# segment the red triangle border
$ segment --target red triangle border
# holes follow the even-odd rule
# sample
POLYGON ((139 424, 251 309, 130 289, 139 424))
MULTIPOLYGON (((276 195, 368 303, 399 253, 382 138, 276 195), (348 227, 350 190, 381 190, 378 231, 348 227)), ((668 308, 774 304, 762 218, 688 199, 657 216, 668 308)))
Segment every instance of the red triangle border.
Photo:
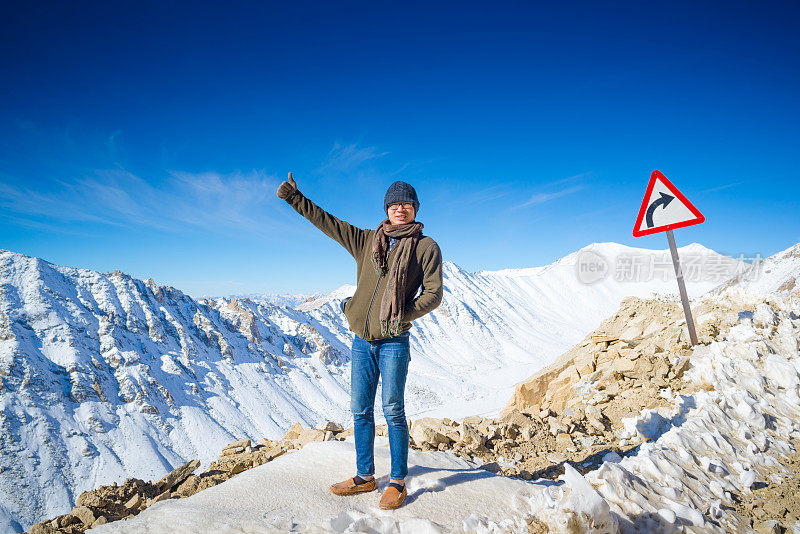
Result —
POLYGON ((649 182, 633 230, 633 236, 638 237, 675 229, 697 224, 704 223, 705 218, 700 212, 660 171, 654 169, 649 182), (649 199, 657 179, 662 181, 667 187, 692 213, 697 218, 673 224, 664 225, 639 231, 637 230, 641 225, 645 215, 649 199))

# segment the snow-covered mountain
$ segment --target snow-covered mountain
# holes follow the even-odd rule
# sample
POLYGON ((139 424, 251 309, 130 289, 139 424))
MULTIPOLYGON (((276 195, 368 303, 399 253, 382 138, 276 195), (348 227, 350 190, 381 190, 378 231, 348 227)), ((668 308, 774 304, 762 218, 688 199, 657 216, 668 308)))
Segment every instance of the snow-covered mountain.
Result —
POLYGON ((306 294, 283 294, 261 293, 249 294, 231 295, 230 298, 234 298, 238 300, 249 300, 259 304, 271 304, 283 307, 295 307, 303 303, 323 296, 323 293, 315 293, 310 295, 306 294))
MULTIPOLYGON (((40 259, 0 250, 0 476, 0 531, 16 531, 44 518, 67 511, 81 491, 133 476, 153 480, 191 457, 209 463, 223 445, 237 438, 280 437, 296 420, 310 426, 324 419, 349 424, 349 346, 352 338, 338 304, 355 290, 351 285, 293 308, 273 304, 266 299, 193 299, 175 289, 136 279, 119 272, 107 274, 53 265, 40 259)), ((515 383, 549 362, 599 324, 626 297, 676 292, 669 252, 638 249, 611 243, 592 244, 545 267, 470 273, 447 261, 444 266, 445 296, 440 308, 415 323, 412 339, 412 361, 407 387, 407 414, 411 417, 445 414, 452 417, 499 411, 506 403, 515 383)), ((700 295, 746 266, 695 243, 680 249, 690 295, 700 295)))
POLYGON ((715 288, 714 292, 718 294, 728 287, 734 286, 752 291, 759 294, 772 293, 788 293, 800 286, 800 242, 782 251, 755 263, 742 272, 715 288))
POLYGON ((240 309, 236 300, 223 301, 216 307, 192 299, 177 290, 134 279, 120 272, 107 274, 55 266, 39 259, 2 251, 0 260, 0 514, 26 527, 39 518, 67 509, 82 490, 132 476, 152 479, 189 457, 210 460, 213 451, 237 436, 276 436, 296 420, 308 422, 323 418, 341 418, 347 380, 344 376, 347 347, 334 336, 320 336, 304 314, 287 308, 248 302, 240 309))
MULTIPOLYGON (((470 273, 451 262, 443 263, 444 297, 439 309, 415 322, 411 341, 412 361, 407 389, 406 415, 460 418, 469 415, 491 415, 503 408, 517 382, 547 364, 593 329, 607 316, 615 311, 626 296, 649 297, 654 294, 677 295, 674 267, 668 250, 658 251, 630 247, 614 243, 596 243, 583 248, 543 267, 470 273)), ((747 265, 695 243, 678 249, 690 297, 699 296, 735 274, 747 269, 747 265)), ((338 312, 338 301, 354 292, 354 286, 344 286, 323 298, 305 303, 298 308, 331 331, 349 337, 344 316, 338 312)))

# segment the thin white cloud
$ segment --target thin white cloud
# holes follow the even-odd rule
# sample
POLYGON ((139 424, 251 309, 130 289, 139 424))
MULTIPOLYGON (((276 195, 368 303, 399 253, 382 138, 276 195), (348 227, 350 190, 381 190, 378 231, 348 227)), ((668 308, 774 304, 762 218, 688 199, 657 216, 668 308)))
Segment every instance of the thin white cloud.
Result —
POLYGON ((106 146, 111 153, 113 154, 117 152, 117 138, 122 134, 121 130, 116 130, 110 135, 108 137, 106 141, 106 146))
POLYGON ((704 193, 715 192, 730 188, 739 185, 744 182, 738 181, 737 182, 733 182, 725 184, 711 188, 700 191, 700 193, 704 193))
MULTIPOLYGON (((283 177, 277 177, 260 170, 230 173, 170 171, 161 181, 146 180, 122 168, 109 168, 92 171, 82 177, 27 182, 0 174, 0 217, 21 226, 73 233, 81 233, 80 223, 110 225, 122 228, 143 227, 172 232, 205 231, 217 234, 270 236, 277 232, 298 232, 292 213, 284 209, 275 192, 283 177)), ((384 158, 388 153, 373 146, 334 143, 315 172, 329 178, 367 185, 394 179, 409 165, 393 163, 384 158)), ((105 137, 105 150, 115 152, 122 132, 116 131, 105 137)))
POLYGON ((75 202, 79 194, 73 185, 67 185, 58 193, 51 193, 41 192, 29 187, 15 186, 6 181, 6 183, 0 183, 0 207, 5 215, 12 214, 34 216, 42 216, 50 218, 83 222, 103 222, 103 219, 96 214, 85 210, 82 202, 75 202))
POLYGON ((347 184, 348 186, 368 190, 385 188, 392 182, 396 180, 408 180, 404 175, 412 164, 394 161, 388 157, 389 152, 380 150, 374 146, 360 146, 357 142, 346 145, 336 142, 326 156, 321 164, 311 172, 328 187, 337 184, 347 184))
POLYGON ((592 178, 594 175, 594 173, 590 171, 552 181, 541 185, 541 187, 550 187, 574 182, 592 178))
POLYGON ((375 146, 360 147, 355 143, 348 145, 342 145, 337 142, 328 153, 323 163, 316 171, 323 174, 332 175, 348 174, 357 170, 366 162, 380 158, 388 154, 388 152, 380 152, 375 146))
POLYGON ((479 205, 506 197, 514 193, 515 190, 512 184, 496 184, 478 189, 471 189, 466 186, 460 186, 457 183, 446 186, 441 186, 435 191, 437 201, 443 205, 452 207, 454 209, 460 209, 465 206, 470 206, 479 205))
POLYGON ((515 209, 519 209, 542 204, 550 201, 576 192, 584 188, 584 185, 578 185, 556 191, 543 193, 545 192, 534 193, 526 202, 512 207, 515 209))
POLYGON ((29 187, 0 183, 0 207, 9 213, 32 218, 40 223, 64 221, 108 224, 122 227, 141 226, 168 231, 182 231, 188 228, 220 234, 254 234, 267 235, 287 226, 285 213, 274 208, 278 201, 275 192, 280 181, 260 171, 226 174, 211 172, 197 173, 173 172, 161 183, 156 186, 125 170, 102 170, 71 183, 61 181, 48 191, 42 191, 29 187))
POLYGON ((499 199, 512 194, 513 190, 511 186, 507 184, 496 184, 479 190, 468 193, 461 200, 467 203, 481 203, 499 199))

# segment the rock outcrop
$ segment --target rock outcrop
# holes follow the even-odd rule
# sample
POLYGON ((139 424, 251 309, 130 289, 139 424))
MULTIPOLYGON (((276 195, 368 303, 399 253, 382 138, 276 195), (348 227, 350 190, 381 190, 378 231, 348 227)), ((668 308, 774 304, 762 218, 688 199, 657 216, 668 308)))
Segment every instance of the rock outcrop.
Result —
POLYGON ((156 482, 147 482, 137 479, 128 479, 121 485, 101 486, 94 490, 82 493, 78 498, 75 507, 70 513, 33 525, 29 534, 53 534, 57 533, 72 534, 82 533, 95 526, 132 517, 156 503, 166 499, 184 498, 221 483, 244 471, 268 462, 293 449, 298 449, 312 441, 343 440, 346 435, 352 435, 352 428, 346 431, 337 423, 326 421, 314 429, 305 429, 297 422, 280 441, 264 439, 254 446, 249 438, 235 441, 225 446, 218 457, 205 471, 198 475, 193 474, 200 466, 200 460, 193 460, 177 468, 156 482))
MULTIPOLYGON (((628 298, 624 300, 617 314, 603 322, 600 328, 548 366, 518 385, 506 410, 537 407, 561 412, 579 405, 603 405, 627 390, 643 390, 645 396, 651 396, 660 389, 671 387, 674 392, 680 385, 680 377, 690 364, 691 346, 680 302, 661 299, 649 299, 628 298)), ((734 309, 722 309, 719 305, 706 300, 693 310, 700 343, 706 343, 714 339, 722 329, 735 323, 738 317, 734 309)))

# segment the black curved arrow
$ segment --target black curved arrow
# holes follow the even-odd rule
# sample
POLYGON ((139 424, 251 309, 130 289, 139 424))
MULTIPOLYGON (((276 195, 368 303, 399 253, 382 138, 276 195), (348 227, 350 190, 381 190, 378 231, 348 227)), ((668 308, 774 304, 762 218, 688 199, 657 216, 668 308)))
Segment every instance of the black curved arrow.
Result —
POLYGON ((648 228, 652 228, 654 226, 653 217, 654 212, 656 208, 660 205, 664 208, 668 207, 667 206, 675 197, 662 192, 661 197, 651 203, 648 207, 646 215, 646 221, 648 228))

